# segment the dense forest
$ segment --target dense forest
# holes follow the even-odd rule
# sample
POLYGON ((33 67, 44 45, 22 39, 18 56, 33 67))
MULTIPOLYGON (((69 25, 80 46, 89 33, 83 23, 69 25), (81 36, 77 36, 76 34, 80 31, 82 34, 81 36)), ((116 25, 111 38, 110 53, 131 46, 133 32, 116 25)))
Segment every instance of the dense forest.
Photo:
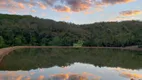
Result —
POLYGON ((42 46, 92 46, 117 47, 121 47, 135 45, 142 45, 142 21, 132 21, 112 22, 102 22, 90 24, 78 25, 71 23, 61 22, 57 22, 52 20, 46 19, 42 19, 28 15, 22 16, 18 15, 14 15, 0 14, 0 47, 17 46, 31 45, 42 46))

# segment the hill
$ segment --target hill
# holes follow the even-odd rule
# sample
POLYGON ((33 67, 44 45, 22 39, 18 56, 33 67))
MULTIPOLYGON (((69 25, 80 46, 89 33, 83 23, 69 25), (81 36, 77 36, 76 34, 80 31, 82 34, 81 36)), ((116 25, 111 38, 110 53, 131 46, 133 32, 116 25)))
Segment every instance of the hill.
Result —
POLYGON ((57 22, 52 20, 46 19, 42 19, 28 15, 22 16, 18 15, 14 15, 0 14, 0 47, 17 46, 31 45, 34 46, 95 46, 114 47, 119 47, 135 45, 142 45, 142 22, 140 21, 132 21, 114 22, 104 22, 89 24, 79 25, 71 23, 61 22, 57 22))

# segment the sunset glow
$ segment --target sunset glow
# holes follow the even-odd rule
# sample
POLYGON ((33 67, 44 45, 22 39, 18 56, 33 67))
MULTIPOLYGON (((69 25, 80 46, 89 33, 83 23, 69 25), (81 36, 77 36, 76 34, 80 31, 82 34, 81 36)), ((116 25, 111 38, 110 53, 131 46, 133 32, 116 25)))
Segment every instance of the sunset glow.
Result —
POLYGON ((141 4, 142 6, 142 1, 140 0, 0 0, 0 13, 7 14, 11 14, 26 15, 30 15, 40 17, 40 18, 51 19, 58 21, 62 21, 71 22, 79 24, 91 23, 95 22, 106 21, 121 21, 126 19, 129 20, 133 20, 131 19, 138 20, 142 20, 142 9, 141 4), (118 20, 118 17, 122 17, 120 18, 118 20), (132 17, 134 18, 131 18, 132 17))

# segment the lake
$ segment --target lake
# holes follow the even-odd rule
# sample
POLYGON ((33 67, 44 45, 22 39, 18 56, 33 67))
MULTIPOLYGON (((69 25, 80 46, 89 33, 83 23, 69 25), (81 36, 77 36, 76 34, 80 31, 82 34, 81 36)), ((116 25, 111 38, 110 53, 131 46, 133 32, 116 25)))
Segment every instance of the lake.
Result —
POLYGON ((60 48, 51 48, 45 49, 19 49, 15 50, 8 55, 4 57, 2 61, 0 63, 0 80, 142 80, 142 52, 138 51, 121 50, 117 49, 96 49, 90 48, 92 49, 74 48, 68 48, 64 49, 60 48))

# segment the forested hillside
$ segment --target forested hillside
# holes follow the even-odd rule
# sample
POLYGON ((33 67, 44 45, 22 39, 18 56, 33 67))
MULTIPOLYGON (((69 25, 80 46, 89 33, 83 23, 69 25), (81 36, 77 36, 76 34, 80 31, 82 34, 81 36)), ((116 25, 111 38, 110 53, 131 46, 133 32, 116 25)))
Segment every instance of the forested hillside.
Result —
POLYGON ((78 25, 71 23, 61 22, 57 22, 52 20, 46 19, 42 19, 28 15, 26 16, 12 15, 0 14, 0 47, 17 46, 28 45, 47 46, 106 46, 111 47, 113 46, 118 47, 136 45, 142 45, 142 22, 140 21, 132 21, 114 22, 103 22, 91 24, 82 25, 78 25))

